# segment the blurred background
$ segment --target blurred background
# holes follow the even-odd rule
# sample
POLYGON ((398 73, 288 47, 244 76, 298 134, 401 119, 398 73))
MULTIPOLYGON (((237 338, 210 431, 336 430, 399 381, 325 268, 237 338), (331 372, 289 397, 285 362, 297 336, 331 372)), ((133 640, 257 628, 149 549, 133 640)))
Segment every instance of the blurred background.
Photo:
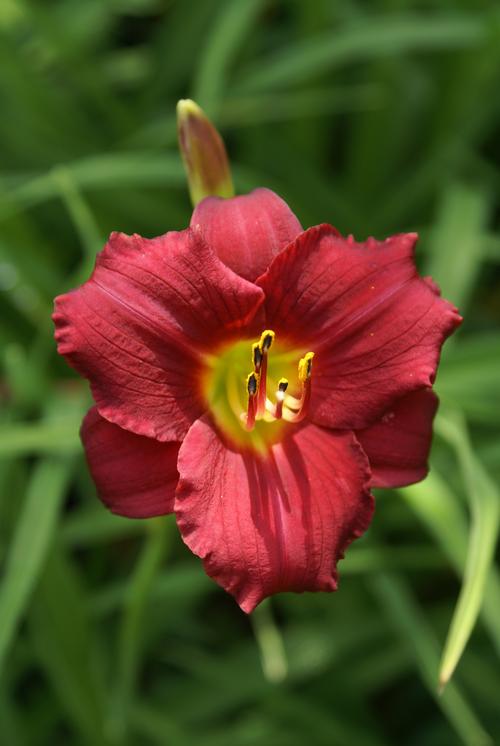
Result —
POLYGON ((494 0, 313 0, 1 0, 0 11, 0 743, 9 746, 57 744, 252 746, 338 745, 349 746, 500 744, 500 573, 492 563, 498 527, 500 460, 500 147, 500 8, 494 0), (377 494, 378 510, 369 533, 348 550, 337 595, 281 595, 249 618, 209 579, 181 542, 172 519, 141 522, 114 517, 100 505, 84 463, 77 430, 90 401, 87 388, 55 354, 50 317, 53 297, 84 280, 110 230, 153 236, 188 225, 191 207, 176 143, 175 103, 188 95, 202 104, 226 138, 238 193, 264 184, 284 196, 304 226, 327 221, 360 239, 403 231, 419 231, 418 262, 465 315, 465 324, 445 349, 436 387, 441 399, 429 479, 413 488, 377 494), (477 623, 450 685, 438 694, 440 660, 449 671, 458 658, 477 617, 477 623))

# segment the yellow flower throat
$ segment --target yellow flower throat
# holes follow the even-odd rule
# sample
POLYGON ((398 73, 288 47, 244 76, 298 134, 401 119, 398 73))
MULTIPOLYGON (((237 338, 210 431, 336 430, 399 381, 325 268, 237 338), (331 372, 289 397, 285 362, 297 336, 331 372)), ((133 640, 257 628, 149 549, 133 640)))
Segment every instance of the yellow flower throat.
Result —
POLYGON ((203 380, 203 391, 212 415, 224 434, 238 447, 248 447, 263 453, 274 443, 280 440, 291 423, 300 422, 308 413, 314 352, 306 352, 280 344, 272 330, 264 330, 258 341, 244 340, 226 346, 215 356, 210 356, 206 373, 203 380))

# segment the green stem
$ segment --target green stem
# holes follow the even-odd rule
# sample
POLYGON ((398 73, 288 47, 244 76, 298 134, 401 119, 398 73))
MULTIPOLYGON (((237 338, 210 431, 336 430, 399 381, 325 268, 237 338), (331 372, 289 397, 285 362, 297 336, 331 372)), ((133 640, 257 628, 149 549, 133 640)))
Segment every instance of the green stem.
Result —
POLYGON ((275 684, 281 682, 286 678, 288 671, 288 665, 283 640, 280 632, 273 617, 271 603, 268 598, 256 608, 250 617, 254 633, 259 650, 262 668, 265 678, 270 682, 275 684))

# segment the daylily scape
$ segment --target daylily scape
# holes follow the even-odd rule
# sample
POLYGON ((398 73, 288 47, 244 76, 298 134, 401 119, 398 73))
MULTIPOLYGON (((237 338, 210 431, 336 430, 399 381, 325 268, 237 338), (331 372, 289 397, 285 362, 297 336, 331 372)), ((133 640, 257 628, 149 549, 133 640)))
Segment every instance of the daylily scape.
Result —
POLYGON ((351 541, 365 532, 373 515, 372 487, 404 486, 425 477, 437 399, 432 390, 442 344, 461 321, 431 279, 418 276, 413 256, 417 234, 399 234, 380 242, 372 238, 361 244, 326 224, 304 230, 283 199, 262 187, 246 195, 229 198, 207 197, 195 207, 189 228, 150 239, 114 232, 98 258, 91 278, 79 288, 57 298, 54 318, 59 352, 89 381, 95 404, 84 419, 81 433, 90 470, 102 500, 112 512, 131 517, 159 516, 174 512, 185 544, 202 559, 207 574, 233 595, 243 610, 250 613, 263 598, 281 591, 331 591, 337 588, 336 564, 351 541))

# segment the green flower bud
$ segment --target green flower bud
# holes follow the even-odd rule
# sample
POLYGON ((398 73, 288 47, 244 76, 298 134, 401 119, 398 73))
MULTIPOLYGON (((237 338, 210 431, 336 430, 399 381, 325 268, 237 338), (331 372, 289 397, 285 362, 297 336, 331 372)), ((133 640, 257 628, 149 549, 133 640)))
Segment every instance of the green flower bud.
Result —
POLYGON ((179 146, 184 163, 187 175, 191 199, 194 206, 207 196, 218 196, 226 198, 234 196, 234 190, 226 150, 221 136, 199 106, 193 101, 189 99, 181 99, 177 105, 177 115, 179 146))

